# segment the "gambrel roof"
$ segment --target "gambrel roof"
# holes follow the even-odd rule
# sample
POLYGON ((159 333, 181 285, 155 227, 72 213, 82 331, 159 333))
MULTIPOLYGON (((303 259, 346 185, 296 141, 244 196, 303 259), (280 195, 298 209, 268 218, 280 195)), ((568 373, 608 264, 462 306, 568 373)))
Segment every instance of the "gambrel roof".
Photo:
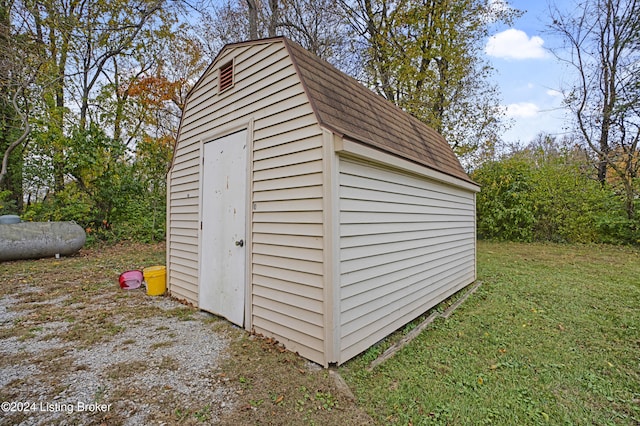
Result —
POLYGON ((388 100, 370 90, 354 79, 284 36, 265 39, 229 44, 219 53, 235 47, 268 42, 281 42, 285 45, 308 97, 320 125, 347 139, 367 145, 466 181, 472 182, 462 167, 458 159, 445 139, 437 132, 416 118, 407 113, 388 100))

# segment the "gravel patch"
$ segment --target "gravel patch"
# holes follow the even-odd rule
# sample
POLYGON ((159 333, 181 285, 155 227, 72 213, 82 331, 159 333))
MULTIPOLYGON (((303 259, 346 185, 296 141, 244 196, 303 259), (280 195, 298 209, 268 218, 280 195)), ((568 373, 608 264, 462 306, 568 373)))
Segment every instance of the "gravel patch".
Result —
POLYGON ((18 359, 22 358, 26 361, 39 354, 45 353, 56 349, 66 347, 67 343, 55 338, 43 340, 35 338, 25 339, 14 337, 10 337, 2 340, 2 344, 0 348, 0 353, 3 357, 14 356, 14 359, 18 359))
POLYGON ((0 387, 3 387, 15 381, 18 381, 26 377, 32 376, 40 373, 40 369, 34 365, 15 365, 10 367, 0 368, 0 387))
POLYGON ((372 425, 372 419, 354 404, 354 396, 336 385, 335 375, 287 350, 272 337, 252 335, 228 322, 167 297, 149 297, 144 288, 126 291, 119 288, 118 277, 124 271, 162 264, 166 260, 164 243, 142 244, 130 242, 84 249, 77 255, 60 259, 43 259, 0 263, 0 404, 0 425, 200 425, 204 424, 237 425, 372 425))
MULTIPOLYGON (((228 340, 215 327, 219 323, 203 312, 192 311, 187 319, 178 316, 164 315, 128 319, 125 315, 115 315, 119 332, 104 341, 85 347, 77 342, 54 337, 64 333, 72 324, 62 321, 39 324, 26 336, 6 336, 16 322, 27 321, 32 310, 11 310, 20 300, 12 296, 0 297, 0 334, 0 375, 0 390, 3 400, 15 403, 8 411, 0 412, 0 425, 99 424, 139 425, 206 422, 213 423, 226 411, 233 409, 236 393, 216 368, 226 355, 228 340)), ((153 312, 168 312, 185 306, 167 297, 139 298, 134 309, 148 309, 153 312)), ((58 297, 46 303, 62 304, 67 298, 58 297)))
POLYGON ((10 296, 6 296, 1 298, 0 299, 0 327, 4 327, 10 325, 14 320, 20 316, 18 313, 11 311, 10 307, 18 303, 18 299, 10 296))

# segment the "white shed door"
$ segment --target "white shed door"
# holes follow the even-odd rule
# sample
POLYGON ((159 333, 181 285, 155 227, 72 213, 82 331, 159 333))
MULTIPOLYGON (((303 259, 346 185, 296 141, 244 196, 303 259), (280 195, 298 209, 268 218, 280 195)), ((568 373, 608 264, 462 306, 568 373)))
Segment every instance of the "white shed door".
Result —
POLYGON ((204 144, 204 158, 202 182, 202 231, 200 269, 199 307, 204 310, 219 315, 240 326, 244 325, 245 291, 245 253, 246 199, 246 147, 247 131, 244 130, 204 144))

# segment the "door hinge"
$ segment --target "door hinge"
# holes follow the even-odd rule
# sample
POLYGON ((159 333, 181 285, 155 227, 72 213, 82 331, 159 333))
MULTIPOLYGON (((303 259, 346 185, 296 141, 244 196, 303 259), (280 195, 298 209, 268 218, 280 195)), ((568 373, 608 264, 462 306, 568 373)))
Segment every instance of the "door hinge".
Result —
POLYGON ((204 229, 203 228, 203 224, 201 220, 200 222, 200 230, 204 229))

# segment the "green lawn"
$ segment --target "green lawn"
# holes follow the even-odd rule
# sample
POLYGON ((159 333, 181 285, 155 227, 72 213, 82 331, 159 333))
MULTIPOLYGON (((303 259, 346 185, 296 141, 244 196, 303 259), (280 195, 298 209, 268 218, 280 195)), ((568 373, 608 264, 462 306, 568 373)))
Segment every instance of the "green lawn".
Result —
POLYGON ((466 425, 487 424, 510 425, 535 424, 640 424, 640 250, 620 247, 497 243, 480 242, 478 253, 478 277, 484 284, 447 320, 439 319, 394 357, 369 373, 365 367, 390 342, 384 342, 343 367, 341 371, 357 397, 357 403, 381 424, 445 424, 466 425))

